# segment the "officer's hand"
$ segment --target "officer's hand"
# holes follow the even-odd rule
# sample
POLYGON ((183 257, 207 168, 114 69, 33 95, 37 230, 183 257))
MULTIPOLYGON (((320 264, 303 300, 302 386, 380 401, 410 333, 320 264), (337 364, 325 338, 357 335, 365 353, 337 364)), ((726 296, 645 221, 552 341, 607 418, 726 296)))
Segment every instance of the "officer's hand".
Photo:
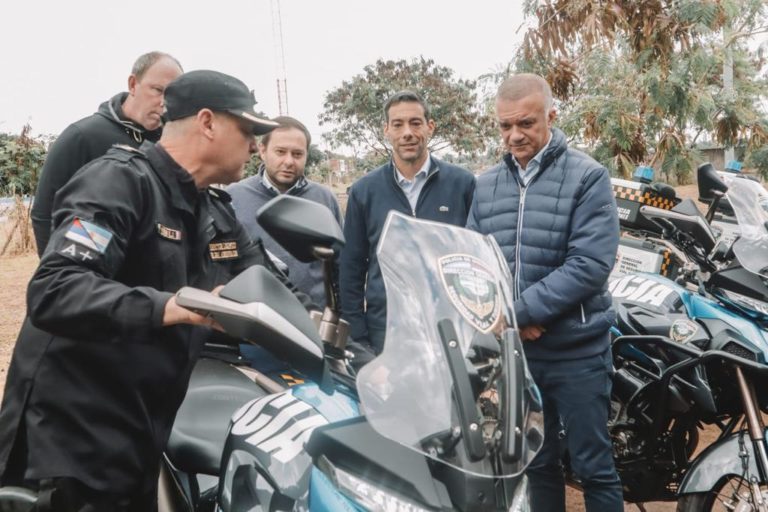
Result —
POLYGON ((223 327, 211 317, 198 314, 181 306, 176 303, 176 297, 172 296, 165 305, 163 320, 163 326, 169 326, 179 324, 201 325, 211 327, 223 332, 223 327))
POLYGON ((543 335, 546 330, 540 325, 529 325, 519 329, 520 336, 523 341, 533 341, 539 338, 543 335))

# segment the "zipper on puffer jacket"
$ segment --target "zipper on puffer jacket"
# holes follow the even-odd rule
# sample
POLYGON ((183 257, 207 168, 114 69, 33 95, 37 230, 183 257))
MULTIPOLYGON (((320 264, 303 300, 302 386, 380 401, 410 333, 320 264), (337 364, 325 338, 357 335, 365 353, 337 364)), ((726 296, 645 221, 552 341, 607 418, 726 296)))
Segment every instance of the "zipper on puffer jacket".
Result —
POLYGON ((582 324, 585 324, 586 322, 586 317, 583 303, 580 303, 580 307, 581 313, 582 324))
POLYGON ((516 240, 515 255, 516 265, 515 263, 514 284, 514 300, 518 300, 521 294, 520 289, 520 270, 522 265, 520 260, 521 252, 521 243, 525 196, 528 187, 519 182, 517 183, 520 189, 519 212, 518 212, 516 240))

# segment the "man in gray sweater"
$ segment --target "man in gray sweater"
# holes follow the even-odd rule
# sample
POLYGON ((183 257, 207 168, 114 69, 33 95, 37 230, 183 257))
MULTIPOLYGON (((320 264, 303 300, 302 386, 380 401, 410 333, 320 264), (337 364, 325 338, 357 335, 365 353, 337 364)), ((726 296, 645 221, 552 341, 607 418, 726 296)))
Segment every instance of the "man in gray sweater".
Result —
POLYGON ((307 180, 304 175, 311 139, 310 133, 301 122, 293 118, 285 116, 274 119, 280 126, 270 133, 262 137, 258 147, 260 156, 263 162, 257 174, 228 187, 227 191, 232 197, 232 203, 237 217, 254 240, 261 238, 266 249, 287 265, 289 272, 289 279, 303 292, 309 295, 315 304, 321 307, 325 307, 325 298, 321 262, 303 263, 295 259, 265 232, 256 220, 256 213, 260 207, 279 194, 290 194, 320 203, 326 206, 332 211, 338 222, 342 222, 340 207, 332 191, 323 185, 307 180))

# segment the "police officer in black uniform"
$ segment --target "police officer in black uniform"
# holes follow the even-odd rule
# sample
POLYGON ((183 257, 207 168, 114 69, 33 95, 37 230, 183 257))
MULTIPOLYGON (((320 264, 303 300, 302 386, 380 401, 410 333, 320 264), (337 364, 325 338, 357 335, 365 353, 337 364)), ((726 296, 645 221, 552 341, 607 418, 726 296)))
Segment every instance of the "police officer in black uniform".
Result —
MULTIPOLYGON (((277 125, 255 116, 253 95, 239 79, 213 71, 194 71, 181 75, 166 88, 167 125, 157 146, 147 142, 138 149, 117 146, 82 169, 57 196, 52 237, 28 288, 28 316, 17 339, 0 412, 0 483, 39 487, 57 511, 150 511, 156 509, 156 483, 160 459, 177 410, 182 401, 194 363, 210 330, 212 320, 176 305, 174 292, 187 285, 211 290, 253 264, 271 265, 260 243, 251 241, 235 218, 227 193, 209 186, 237 181, 256 146, 255 135, 265 134, 277 125)), ((307 307, 310 299, 297 292, 307 307)))

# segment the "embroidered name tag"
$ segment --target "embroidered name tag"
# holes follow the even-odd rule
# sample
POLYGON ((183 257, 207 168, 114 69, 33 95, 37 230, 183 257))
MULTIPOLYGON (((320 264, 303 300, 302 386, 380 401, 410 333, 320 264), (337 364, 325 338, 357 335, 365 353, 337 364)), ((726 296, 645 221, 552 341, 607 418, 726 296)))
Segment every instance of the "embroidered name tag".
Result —
POLYGON ((159 235, 164 238, 175 241, 182 241, 182 231, 170 228, 159 223, 157 223, 157 230, 159 235))
POLYGON ((212 260, 226 260, 238 258, 239 254, 236 241, 225 241, 219 242, 210 243, 209 246, 210 255, 212 260))

